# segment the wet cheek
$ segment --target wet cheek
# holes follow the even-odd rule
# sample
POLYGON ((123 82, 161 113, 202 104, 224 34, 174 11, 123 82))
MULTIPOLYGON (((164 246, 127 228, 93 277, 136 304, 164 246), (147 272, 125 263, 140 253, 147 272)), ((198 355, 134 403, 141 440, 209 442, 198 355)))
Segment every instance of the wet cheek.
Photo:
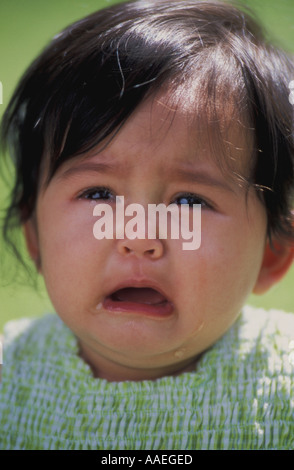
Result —
POLYGON ((53 207, 46 210, 46 205, 44 210, 40 212, 38 224, 41 241, 45 245, 47 241, 49 247, 55 246, 55 248, 60 249, 60 247, 67 248, 67 244, 73 245, 74 244, 78 245, 84 243, 85 238, 88 244, 89 243, 94 240, 93 231, 94 219, 91 212, 80 209, 77 210, 69 205, 61 206, 61 208, 57 205, 53 205, 53 207))
MULTIPOLYGON (((240 258, 237 254, 241 248, 241 244, 233 248, 227 240, 219 235, 219 237, 209 236, 203 237, 201 247, 197 250, 188 254, 183 253, 178 266, 179 282, 179 291, 186 292, 186 295, 189 299, 190 307, 197 313, 199 322, 204 321, 209 321, 219 309, 221 303, 229 309, 231 301, 242 297, 243 277, 240 273, 240 258)), ((187 298, 183 301, 187 302, 187 298)))
POLYGON ((98 241, 94 238, 93 231, 93 217, 88 215, 85 217, 84 212, 68 213, 58 213, 58 211, 49 212, 40 216, 39 225, 40 252, 42 271, 45 276, 55 277, 57 279, 62 276, 72 280, 82 279, 88 273, 89 276, 93 275, 92 271, 96 271, 95 260, 98 264, 99 258, 103 255, 105 247, 102 241, 98 241))

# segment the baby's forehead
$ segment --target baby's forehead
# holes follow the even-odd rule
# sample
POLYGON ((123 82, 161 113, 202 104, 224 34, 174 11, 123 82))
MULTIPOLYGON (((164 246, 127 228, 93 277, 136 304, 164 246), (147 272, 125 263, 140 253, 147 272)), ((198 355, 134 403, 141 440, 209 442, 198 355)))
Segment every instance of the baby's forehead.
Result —
POLYGON ((148 145, 155 148, 159 145, 176 145, 179 158, 190 159, 192 164, 194 158, 198 161, 211 159, 225 171, 239 173, 246 177, 250 174, 253 162, 255 137, 254 128, 250 125, 249 120, 245 113, 237 111, 233 98, 231 102, 221 103, 213 103, 209 101, 199 99, 199 93, 190 87, 179 87, 174 90, 169 89, 155 93, 148 98, 135 110, 117 136, 125 134, 129 140, 130 145, 132 145, 132 134, 140 144, 148 141, 148 145), (191 151, 187 152, 188 147, 191 151))
MULTIPOLYGON (((102 142, 89 152, 76 158, 72 161, 68 161, 65 165, 69 167, 81 161, 90 162, 94 160, 118 169, 123 167, 125 172, 139 165, 150 166, 159 155, 166 157, 161 160, 161 171, 167 172, 177 167, 195 168, 207 163, 216 167, 224 173, 225 178, 234 179, 238 175, 244 178, 248 178, 250 172, 252 153, 252 133, 241 120, 229 118, 229 114, 223 115, 224 119, 222 121, 210 119, 204 108, 199 107, 196 102, 187 95, 176 91, 167 90, 160 93, 153 94, 140 104, 119 130, 106 142, 102 142)), ((153 167, 159 169, 158 164, 153 167)))

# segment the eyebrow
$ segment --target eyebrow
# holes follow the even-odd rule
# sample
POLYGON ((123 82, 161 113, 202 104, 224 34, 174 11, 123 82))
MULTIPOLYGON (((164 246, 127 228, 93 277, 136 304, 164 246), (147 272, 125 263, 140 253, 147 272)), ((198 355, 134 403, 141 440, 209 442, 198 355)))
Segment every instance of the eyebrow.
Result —
POLYGON ((176 179, 195 183, 202 184, 206 186, 210 186, 217 187, 221 189, 235 193, 234 188, 226 180, 221 178, 215 177, 208 172, 204 170, 194 170, 176 169, 178 170, 172 170, 171 174, 175 173, 176 179))
POLYGON ((85 162, 77 166, 74 166, 60 173, 57 177, 59 179, 68 179, 73 176, 78 175, 85 172, 107 173, 113 172, 116 170, 123 171, 123 166, 115 164, 92 162, 85 162))
MULTIPOLYGON (((208 186, 217 187, 224 190, 229 191, 234 193, 235 191, 231 185, 226 180, 215 177, 205 170, 198 170, 177 168, 166 172, 175 180, 201 184, 208 186)), ((120 175, 128 172, 128 166, 117 163, 114 164, 102 162, 85 162, 75 166, 71 167, 60 173, 57 177, 59 179, 69 179, 73 176, 76 176, 83 173, 110 173, 118 171, 120 175)))

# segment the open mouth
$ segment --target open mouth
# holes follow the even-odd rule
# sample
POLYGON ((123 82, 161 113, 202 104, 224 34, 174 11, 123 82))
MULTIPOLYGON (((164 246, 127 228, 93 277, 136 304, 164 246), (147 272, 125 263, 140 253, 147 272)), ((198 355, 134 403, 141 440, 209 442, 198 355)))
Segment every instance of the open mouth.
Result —
POLYGON ((161 316, 164 315, 169 315, 172 311, 173 307, 171 302, 161 293, 155 289, 150 287, 124 287, 113 292, 104 300, 103 307, 109 310, 116 311, 135 312, 161 316))

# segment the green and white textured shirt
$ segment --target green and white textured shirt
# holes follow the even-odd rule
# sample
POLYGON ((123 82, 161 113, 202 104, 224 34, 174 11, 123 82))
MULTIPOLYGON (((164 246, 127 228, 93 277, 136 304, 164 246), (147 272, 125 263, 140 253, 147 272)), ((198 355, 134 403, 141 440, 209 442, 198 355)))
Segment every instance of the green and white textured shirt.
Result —
POLYGON ((175 377, 166 377, 153 381, 110 383, 102 379, 94 378, 88 365, 79 357, 76 338, 55 314, 47 315, 40 319, 10 322, 5 329, 4 358, 2 381, 0 392, 0 449, 73 449, 136 450, 247 449, 294 449, 294 315, 276 311, 267 312, 247 306, 235 324, 227 334, 201 357, 194 371, 175 377))

